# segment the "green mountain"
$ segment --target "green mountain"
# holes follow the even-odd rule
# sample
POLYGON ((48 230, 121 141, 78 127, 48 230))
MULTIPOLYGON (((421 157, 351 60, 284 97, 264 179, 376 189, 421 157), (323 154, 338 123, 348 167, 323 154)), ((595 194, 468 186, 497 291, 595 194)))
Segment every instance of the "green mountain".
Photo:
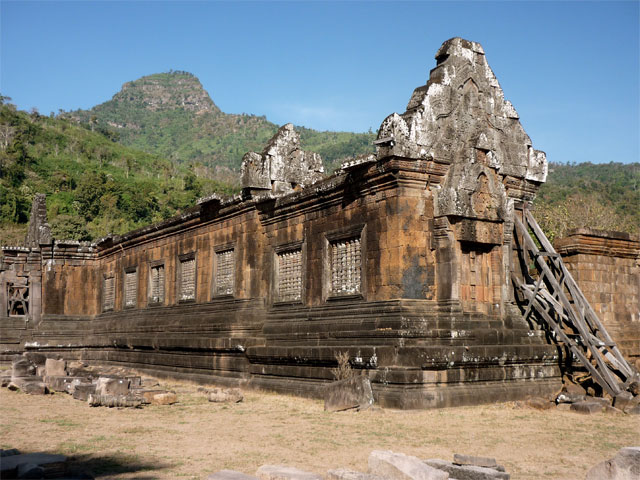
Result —
POLYGON ((235 193, 235 187, 197 175, 185 165, 176 164, 158 155, 148 153, 122 145, 100 132, 89 129, 63 118, 54 118, 18 111, 2 97, 0 108, 0 244, 21 244, 30 212, 31 201, 35 193, 46 193, 49 219, 55 238, 94 239, 110 233, 123 233, 132 229, 168 218, 193 205, 198 197, 214 192, 235 193))
MULTIPOLYGON (((170 72, 150 75, 124 84, 122 88, 112 99, 89 110, 77 110, 62 115, 106 133, 125 145, 162 156, 176 162, 204 167, 217 178, 230 179, 234 175, 228 171, 238 171, 244 154, 248 151, 260 151, 277 130, 279 126, 268 121, 265 117, 245 114, 226 114, 218 108, 195 76, 186 72, 170 72)), ((300 127, 302 148, 320 153, 328 170, 333 170, 342 158, 372 152, 373 133, 322 132, 300 127)))

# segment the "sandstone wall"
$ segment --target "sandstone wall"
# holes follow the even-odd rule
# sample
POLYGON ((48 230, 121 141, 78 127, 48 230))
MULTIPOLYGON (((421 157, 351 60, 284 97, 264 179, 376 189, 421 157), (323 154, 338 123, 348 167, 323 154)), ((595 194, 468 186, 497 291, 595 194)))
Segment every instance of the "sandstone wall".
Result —
POLYGON ((567 237, 557 240, 554 246, 569 269, 594 310, 624 355, 633 363, 640 366, 640 237, 625 233, 594 230, 586 228, 581 228, 569 232, 567 237))

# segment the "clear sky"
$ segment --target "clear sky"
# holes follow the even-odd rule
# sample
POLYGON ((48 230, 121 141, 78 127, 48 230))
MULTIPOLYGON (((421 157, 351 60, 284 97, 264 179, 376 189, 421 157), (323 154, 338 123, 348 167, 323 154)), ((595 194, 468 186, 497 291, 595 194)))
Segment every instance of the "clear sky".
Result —
POLYGON ((640 37, 640 1, 611 1, 531 2, 521 1, 328 2, 106 1, 45 2, 0 0, 1 28, 0 91, 21 109, 37 108, 41 113, 92 107, 111 98, 124 82, 169 69, 190 71, 198 77, 215 102, 224 112, 261 114, 279 125, 288 122, 321 130, 374 131, 390 112, 403 112, 414 88, 426 83, 438 46, 448 38, 459 36, 481 43, 508 99, 513 103, 536 148, 546 151, 550 162, 640 162, 640 37))

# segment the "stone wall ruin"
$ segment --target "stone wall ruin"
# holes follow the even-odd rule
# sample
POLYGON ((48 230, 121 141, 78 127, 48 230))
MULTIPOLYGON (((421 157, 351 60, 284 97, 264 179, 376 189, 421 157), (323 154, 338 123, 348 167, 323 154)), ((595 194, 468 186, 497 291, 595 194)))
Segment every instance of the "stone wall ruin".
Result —
POLYGON ((29 348, 102 364, 125 365, 158 374, 307 395, 320 395, 324 385, 332 380, 337 354, 347 352, 351 367, 370 378, 376 400, 385 407, 422 408, 511 400, 558 390, 560 380, 557 348, 525 321, 515 301, 509 275, 518 268, 512 252, 513 217, 532 200, 546 176, 545 154, 533 149, 512 105, 505 98, 479 44, 456 38, 443 43, 427 84, 414 90, 405 113, 389 115, 380 126, 375 153, 352 159, 333 175, 324 179, 320 156, 301 150, 298 134, 290 123, 280 128, 261 153, 249 152, 242 161, 242 195, 227 199, 213 194, 175 218, 119 236, 106 237, 91 245, 46 239, 29 248, 5 248, 0 273, 1 292, 18 277, 28 280, 31 301, 29 316, 0 318, 4 353, 29 348), (34 304, 36 291, 42 298, 34 304))

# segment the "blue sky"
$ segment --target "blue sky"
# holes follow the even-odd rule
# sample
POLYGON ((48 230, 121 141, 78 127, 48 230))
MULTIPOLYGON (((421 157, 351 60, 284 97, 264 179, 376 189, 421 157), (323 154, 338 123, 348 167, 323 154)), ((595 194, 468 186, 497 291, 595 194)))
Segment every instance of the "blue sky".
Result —
POLYGON ((170 69, 191 71, 198 77, 215 102, 225 112, 264 115, 276 124, 291 122, 319 130, 374 131, 390 112, 403 112, 414 88, 425 83, 435 63, 434 55, 442 41, 458 35, 481 43, 507 97, 514 105, 536 148, 546 151, 550 162, 631 162, 640 160, 639 118, 640 92, 640 1, 563 2, 463 2, 319 2, 109 1, 41 2, 0 0, 0 93, 11 97, 21 110, 36 107, 41 113, 90 107, 110 99, 126 81, 170 69))

